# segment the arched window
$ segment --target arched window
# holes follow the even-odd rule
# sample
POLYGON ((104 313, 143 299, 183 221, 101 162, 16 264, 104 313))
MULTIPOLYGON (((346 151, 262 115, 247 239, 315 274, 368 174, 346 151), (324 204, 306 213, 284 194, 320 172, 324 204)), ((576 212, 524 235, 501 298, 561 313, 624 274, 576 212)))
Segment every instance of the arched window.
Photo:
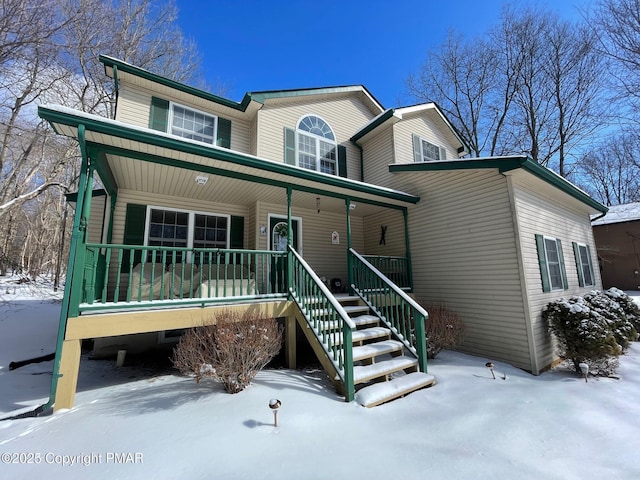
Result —
POLYGON ((296 129, 298 160, 298 166, 312 170, 335 175, 337 172, 337 143, 332 129, 324 120, 317 116, 313 115, 308 115, 301 118, 296 129))

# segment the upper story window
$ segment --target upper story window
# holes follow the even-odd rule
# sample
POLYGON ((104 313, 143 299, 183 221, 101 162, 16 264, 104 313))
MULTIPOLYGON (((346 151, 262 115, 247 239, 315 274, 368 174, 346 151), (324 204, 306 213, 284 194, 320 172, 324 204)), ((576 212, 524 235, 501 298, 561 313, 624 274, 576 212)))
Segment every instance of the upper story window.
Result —
POLYGON ((214 144, 215 140, 215 134, 217 121, 217 117, 173 103, 172 102, 169 117, 171 128, 171 133, 178 136, 210 144, 214 144))
POLYGON ((194 109, 156 97, 152 97, 149 120, 149 127, 156 130, 166 132, 176 136, 226 148, 231 148, 231 121, 221 117, 194 109))
POLYGON ((334 134, 330 126, 321 118, 313 115, 309 115, 304 117, 299 121, 297 129, 297 156, 298 166, 312 170, 335 175, 337 172, 337 145, 334 134))
POLYGON ((433 144, 414 134, 413 137, 413 141, 414 161, 416 162, 437 161, 446 159, 446 150, 444 147, 433 144))

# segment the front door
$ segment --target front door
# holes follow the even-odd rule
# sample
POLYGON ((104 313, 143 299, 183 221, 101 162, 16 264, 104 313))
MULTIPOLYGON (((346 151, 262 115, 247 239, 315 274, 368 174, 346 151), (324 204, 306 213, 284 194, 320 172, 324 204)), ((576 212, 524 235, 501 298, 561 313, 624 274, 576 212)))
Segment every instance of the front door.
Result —
MULTIPOLYGON (((283 216, 273 216, 269 215, 269 248, 274 251, 287 252, 288 236, 287 218, 283 216)), ((270 278, 272 291, 277 292, 285 292, 287 288, 286 279, 286 257, 273 259, 271 267, 270 278)), ((295 250, 301 252, 300 245, 299 234, 300 230, 299 226, 300 220, 292 218, 292 230, 293 236, 292 241, 292 245, 295 250)))

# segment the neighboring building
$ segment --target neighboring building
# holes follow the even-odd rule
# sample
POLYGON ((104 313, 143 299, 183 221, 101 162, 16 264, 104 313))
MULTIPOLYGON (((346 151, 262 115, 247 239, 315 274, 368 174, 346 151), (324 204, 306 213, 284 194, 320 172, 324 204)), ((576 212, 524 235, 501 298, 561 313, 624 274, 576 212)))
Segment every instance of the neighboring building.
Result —
POLYGON ((625 290, 640 290, 640 202, 611 206, 606 215, 597 217, 592 223, 602 278, 602 283, 604 288, 616 287, 625 290))
MULTIPOLYGON (((172 341, 175 330, 209 322, 218 308, 259 311, 285 319, 288 363, 294 366, 296 321, 339 388, 350 401, 358 384, 394 371, 421 371, 400 380, 400 395, 434 381, 427 374, 422 330, 424 310, 417 303, 442 303, 459 314, 467 328, 463 351, 514 364, 537 375, 555 361, 551 339, 540 313, 545 304, 559 297, 601 286, 589 216, 606 212, 606 208, 560 177, 525 157, 465 158, 469 150, 434 103, 385 110, 364 86, 353 86, 249 93, 238 103, 183 85, 110 57, 101 57, 107 74, 114 79, 117 102, 115 119, 102 118, 59 106, 40 106, 39 113, 58 133, 79 139, 83 160, 74 231, 56 367, 62 370, 61 386, 52 385, 56 408, 73 405, 81 339, 93 338, 97 349, 112 353, 172 341), (93 176, 99 177, 107 195, 92 203, 93 176), (374 360, 372 351, 393 353, 390 362, 374 360), (379 334, 393 340, 372 340, 379 334), (574 263, 574 248, 582 256, 574 263)), ((388 399, 383 386, 358 391, 362 404, 388 399)))

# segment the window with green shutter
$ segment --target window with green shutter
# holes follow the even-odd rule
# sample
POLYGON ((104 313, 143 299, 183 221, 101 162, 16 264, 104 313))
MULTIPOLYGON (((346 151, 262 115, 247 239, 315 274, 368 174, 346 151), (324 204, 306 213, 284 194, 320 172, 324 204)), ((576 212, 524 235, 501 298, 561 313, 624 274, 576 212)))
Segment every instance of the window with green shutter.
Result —
POLYGON ((561 240, 554 238, 536 234, 535 237, 543 291, 548 292, 554 290, 568 289, 568 283, 567 279, 561 240))
MULTIPOLYGON (((123 245, 145 245, 145 233, 147 206, 138 204, 127 204, 126 208, 123 241, 123 245)), ((131 268, 141 262, 141 251, 136 251, 132 258, 128 255, 123 255, 122 271, 126 272, 131 268)))
POLYGON ((299 121, 296 129, 284 128, 284 157, 285 163, 328 174, 347 177, 347 151, 345 146, 338 145, 333 131, 326 121, 315 115, 305 115, 299 121))
POLYGON ((149 126, 155 130, 167 132, 180 137, 226 148, 231 148, 231 124, 230 120, 156 97, 152 97, 149 126))
POLYGON ((579 286, 584 287, 595 286, 595 281, 590 249, 588 245, 572 242, 572 243, 578 276, 579 286))

